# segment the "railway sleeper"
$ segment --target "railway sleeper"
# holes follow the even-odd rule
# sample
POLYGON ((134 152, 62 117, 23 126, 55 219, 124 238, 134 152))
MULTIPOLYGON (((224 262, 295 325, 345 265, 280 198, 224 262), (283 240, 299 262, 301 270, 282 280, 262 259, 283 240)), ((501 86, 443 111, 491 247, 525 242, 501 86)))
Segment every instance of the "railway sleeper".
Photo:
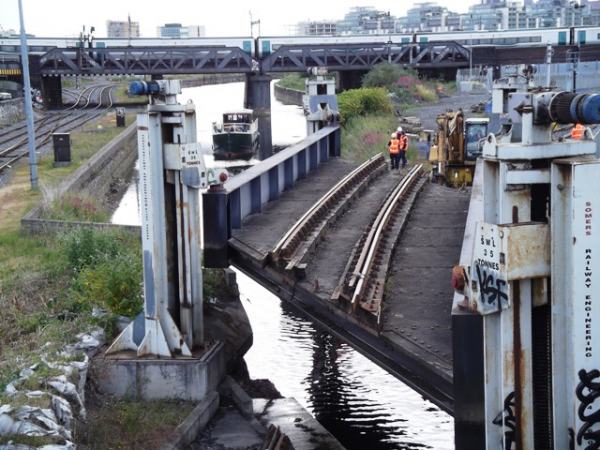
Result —
MULTIPOLYGON (((360 308, 373 318, 367 320, 379 328, 381 318, 386 279, 396 243, 398 242, 401 233, 416 197, 426 180, 421 176, 416 176, 403 196, 393 207, 393 210, 377 245, 377 249, 367 277, 366 283, 357 299, 360 308)), ((332 300, 351 300, 354 296, 355 286, 362 275, 356 270, 349 277, 345 272, 340 279, 340 283, 332 296, 332 300)), ((354 249, 350 259, 354 265, 359 258, 355 255, 362 249, 367 238, 361 239, 354 249)), ((353 265, 349 262, 344 270, 348 270, 353 265)), ((364 237, 368 235, 373 225, 364 233, 364 237)), ((356 311, 356 305, 352 305, 352 309, 356 311)))

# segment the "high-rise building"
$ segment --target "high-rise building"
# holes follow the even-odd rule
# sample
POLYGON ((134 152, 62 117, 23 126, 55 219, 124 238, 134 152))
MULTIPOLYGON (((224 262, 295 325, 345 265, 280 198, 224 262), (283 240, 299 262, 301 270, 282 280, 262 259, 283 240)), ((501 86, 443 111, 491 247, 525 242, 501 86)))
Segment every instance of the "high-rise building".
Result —
POLYGON ((305 22, 300 22, 296 25, 295 34, 300 35, 337 35, 337 23, 334 21, 303 21, 305 22))
POLYGON ((157 29, 157 36, 163 38, 168 38, 177 39, 182 38, 205 37, 205 26, 196 25, 182 26, 182 23, 168 23, 163 26, 159 26, 157 29))
POLYGON ((107 37, 112 38, 135 38, 140 37, 140 31, 139 22, 134 22, 129 19, 126 21, 117 21, 107 20, 107 37))
POLYGON ((450 11, 445 7, 439 5, 433 2, 416 3, 413 8, 409 9, 406 16, 397 20, 396 31, 401 32, 428 31, 452 31, 460 28, 460 15, 450 11))
POLYGON ((342 20, 337 23, 337 34, 385 34, 395 32, 396 24, 396 18, 388 12, 377 10, 372 7, 352 7, 342 20))

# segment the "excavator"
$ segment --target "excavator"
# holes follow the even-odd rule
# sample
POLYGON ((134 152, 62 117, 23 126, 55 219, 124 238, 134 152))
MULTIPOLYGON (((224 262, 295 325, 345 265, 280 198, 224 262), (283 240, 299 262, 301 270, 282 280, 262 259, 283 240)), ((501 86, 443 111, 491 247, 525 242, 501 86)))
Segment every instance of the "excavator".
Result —
POLYGON ((437 115, 436 122, 438 128, 434 138, 434 142, 429 151, 429 161, 433 164, 432 180, 455 187, 471 185, 473 180, 476 158, 481 155, 481 140, 487 136, 489 118, 465 118, 461 109, 457 111, 450 111, 437 115))

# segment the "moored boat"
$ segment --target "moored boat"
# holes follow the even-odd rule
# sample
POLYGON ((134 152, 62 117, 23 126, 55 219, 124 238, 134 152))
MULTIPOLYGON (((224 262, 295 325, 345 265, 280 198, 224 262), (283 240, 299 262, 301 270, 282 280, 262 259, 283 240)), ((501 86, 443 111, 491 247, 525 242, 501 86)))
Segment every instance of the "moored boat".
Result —
POLYGON ((228 112, 224 113, 222 123, 213 123, 213 152, 215 160, 250 159, 256 152, 258 145, 258 129, 257 120, 254 115, 252 110, 245 109, 232 112, 228 112))

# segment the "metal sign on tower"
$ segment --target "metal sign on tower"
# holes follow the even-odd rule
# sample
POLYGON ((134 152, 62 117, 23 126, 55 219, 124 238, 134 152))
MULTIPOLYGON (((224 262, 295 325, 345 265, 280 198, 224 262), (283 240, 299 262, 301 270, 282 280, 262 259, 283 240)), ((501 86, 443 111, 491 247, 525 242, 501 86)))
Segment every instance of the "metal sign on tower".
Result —
MULTIPOLYGON (((488 136, 483 147, 482 176, 482 210, 474 229, 466 230, 474 237, 471 262, 462 268, 461 299, 452 313, 480 315, 483 321, 483 400, 480 412, 484 430, 479 443, 457 435, 457 449, 484 448, 491 450, 599 450, 600 446, 600 163, 596 156, 596 145, 587 127, 582 138, 568 133, 568 125, 600 124, 600 94, 578 94, 533 87, 523 76, 504 79, 493 87, 493 112, 503 114, 508 120, 499 134, 488 136)), ((480 413, 474 408, 470 420, 480 413)))

